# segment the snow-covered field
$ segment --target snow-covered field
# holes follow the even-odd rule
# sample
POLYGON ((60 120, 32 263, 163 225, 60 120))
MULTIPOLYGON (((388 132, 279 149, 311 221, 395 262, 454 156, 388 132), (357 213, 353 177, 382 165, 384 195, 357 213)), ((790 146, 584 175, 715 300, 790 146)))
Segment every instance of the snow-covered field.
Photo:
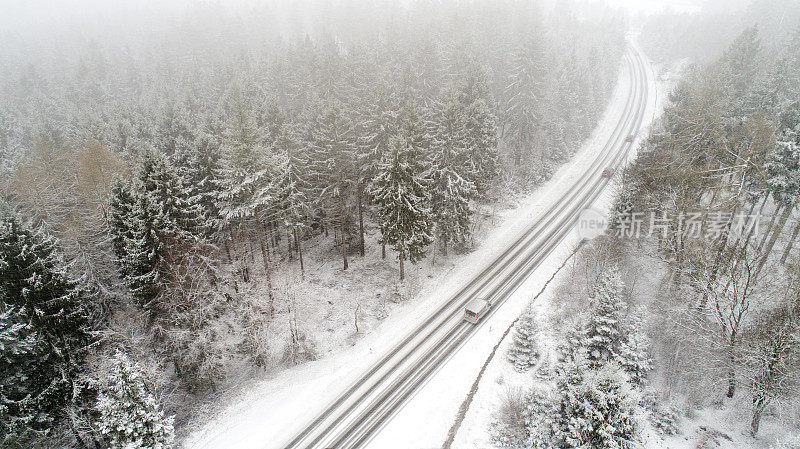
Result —
MULTIPOLYGON (((569 187, 577 175, 585 170, 608 139, 623 110, 630 79, 623 73, 604 116, 594 133, 570 162, 561 167, 551 180, 520 201, 517 207, 497 212, 480 245, 470 254, 437 261, 439 267, 434 270, 424 266, 413 267, 420 272, 414 290, 405 301, 391 308, 386 319, 373 322, 377 325, 364 336, 353 340, 353 346, 337 352, 323 340, 319 340, 320 349, 329 356, 282 371, 264 380, 247 384, 245 390, 228 400, 229 404, 209 423, 191 434, 184 443, 185 448, 210 449, 235 448, 240 449, 281 447, 286 438, 298 431, 355 378, 404 337, 408 330, 449 297, 490 262, 520 234, 538 214, 569 187)), ((540 267, 492 317, 417 393, 369 445, 378 448, 440 447, 453 421, 456 411, 487 356, 502 334, 578 242, 577 233, 571 233, 540 267)), ((651 88, 644 126, 654 117, 656 95, 651 88)), ((473 447, 470 438, 460 433, 455 447, 473 447)), ((463 427, 481 431, 479 421, 470 417, 463 427)), ((324 338, 323 329, 306 328, 318 339, 324 338)), ((608 203, 610 195, 607 191, 600 203, 608 203)), ((325 321, 307 321, 321 325, 325 321)), ((355 321, 355 310, 349 316, 355 321)), ((334 302, 338 298, 323 298, 334 302)), ((649 72, 652 87, 653 73, 649 72)))

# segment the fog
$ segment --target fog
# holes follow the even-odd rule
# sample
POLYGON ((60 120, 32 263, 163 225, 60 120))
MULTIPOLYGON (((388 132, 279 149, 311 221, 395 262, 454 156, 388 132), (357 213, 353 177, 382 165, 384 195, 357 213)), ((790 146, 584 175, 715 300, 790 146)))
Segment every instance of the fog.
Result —
MULTIPOLYGON (((463 383, 484 389, 418 405, 412 412, 433 427, 455 414, 452 438, 462 423, 476 423, 469 436, 482 442, 451 447, 618 447, 621 441, 648 449, 691 446, 800 447, 787 430, 800 428, 796 411, 800 388, 800 250, 800 0, 27 0, 0 1, 0 448, 211 448, 196 433, 217 434, 220 448, 243 447, 226 439, 275 444, 298 438, 365 442, 412 397, 463 347, 498 350, 496 363, 471 358, 490 379, 464 369, 463 383), (644 215, 649 236, 604 226, 579 243, 572 227, 587 206, 603 225, 620 227, 644 215), (338 385, 322 367, 384 355, 403 359, 363 373, 344 363, 338 385), (342 393, 341 414, 319 415, 328 401, 315 400, 316 390, 338 395, 351 384, 366 394, 342 393), (719 217, 704 235, 683 230, 687 217, 719 217), (763 236, 733 223, 746 211, 768 224, 763 236), (520 310, 532 301, 550 301, 522 313, 493 313, 507 300, 520 310), (399 328, 418 329, 404 343, 383 337, 399 328), (466 416, 465 397, 476 404, 481 416, 466 416), (238 421, 228 405, 252 418, 238 421)), ((446 427, 408 436, 424 438, 401 447, 440 447, 446 427)))

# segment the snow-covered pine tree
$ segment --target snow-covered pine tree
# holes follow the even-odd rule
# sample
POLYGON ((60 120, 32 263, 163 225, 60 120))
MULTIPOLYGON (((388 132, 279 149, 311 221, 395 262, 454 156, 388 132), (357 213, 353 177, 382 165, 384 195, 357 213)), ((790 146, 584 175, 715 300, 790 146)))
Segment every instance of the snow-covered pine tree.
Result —
POLYGON ((468 174, 468 179, 474 184, 478 194, 484 196, 490 188, 493 181, 499 173, 498 134, 495 115, 483 99, 479 99, 466 106, 463 116, 465 150, 463 154, 464 163, 468 174))
POLYGON ((301 245, 303 235, 308 226, 308 219, 311 214, 310 205, 307 193, 310 187, 303 169, 305 163, 301 158, 302 152, 301 144, 296 130, 286 123, 276 134, 273 144, 279 155, 277 159, 278 173, 273 184, 274 196, 277 209, 284 227, 291 232, 298 254, 302 271, 304 269, 301 245))
POLYGON ((629 385, 625 374, 617 365, 610 364, 597 371, 588 371, 579 384, 574 384, 562 392, 558 421, 557 443, 558 447, 573 448, 617 449, 631 446, 640 427, 637 419, 638 395, 629 385))
POLYGON ((428 157, 433 145, 433 137, 438 129, 438 125, 435 119, 435 115, 431 109, 419 105, 412 100, 407 100, 403 104, 400 110, 398 118, 398 133, 406 141, 408 146, 423 157, 428 157))
POLYGON ((125 243, 125 257, 120 260, 120 270, 131 292, 141 305, 148 309, 161 290, 161 277, 159 271, 162 265, 164 244, 161 239, 162 234, 160 226, 162 222, 158 217, 158 211, 148 195, 140 193, 133 208, 129 224, 130 234, 125 243))
POLYGON ((64 416, 73 396, 73 384, 78 375, 86 350, 92 339, 84 292, 77 281, 70 278, 67 272, 68 266, 56 253, 54 240, 42 231, 35 232, 20 224, 15 217, 5 214, 0 219, 0 298, 2 302, 0 319, 0 419, 0 440, 12 440, 24 432, 47 432, 55 427, 64 416))
POLYGON ((553 447, 553 439, 556 428, 557 406, 554 395, 549 389, 541 390, 534 389, 526 395, 528 438, 525 443, 525 447, 531 449, 549 449, 553 447))
MULTIPOLYGON (((129 182, 118 177, 112 184, 110 197, 108 226, 111 237, 113 251, 118 263, 124 260, 127 256, 127 241, 132 238, 132 232, 131 225, 133 217, 133 211, 136 203, 135 192, 129 182)), ((120 263, 121 268, 125 268, 124 264, 120 263)), ((124 277, 124 269, 122 273, 124 277)))
POLYGON ((761 47, 758 31, 758 27, 755 25, 744 30, 724 53, 719 62, 720 72, 720 81, 724 87, 723 92, 728 94, 725 116, 739 118, 744 117, 748 108, 748 102, 751 97, 749 93, 756 83, 758 73, 762 64, 761 47))
POLYGON ((784 131, 772 153, 769 154, 764 165, 767 172, 767 184, 776 202, 784 207, 796 202, 797 196, 800 192, 800 130, 789 129, 784 131))
POLYGON ((613 266, 602 275, 595 289, 594 293, 597 304, 594 312, 587 326, 585 338, 586 338, 587 358, 591 367, 596 369, 608 362, 615 360, 624 338, 621 332, 621 318, 626 306, 621 296, 623 287, 622 281, 618 269, 613 266))
POLYGON ((355 168, 357 141, 350 111, 338 102, 333 102, 317 121, 312 133, 309 169, 313 187, 317 192, 332 219, 336 221, 340 232, 343 268, 348 269, 348 232, 347 225, 349 214, 347 203, 357 176, 355 168))
POLYGON ((526 310, 520 317, 518 322, 514 325, 513 343, 508 352, 507 357, 517 371, 523 372, 535 366, 540 356, 538 344, 538 326, 531 310, 526 310))
POLYGON ((184 105, 180 104, 173 100, 169 100, 160 110, 156 130, 155 129, 157 146, 166 156, 171 156, 187 145, 195 140, 195 132, 189 112, 184 105))
POLYGON ((179 178, 181 187, 185 194, 189 213, 196 218, 196 223, 188 231, 197 237, 211 239, 219 228, 220 212, 221 208, 219 198, 223 186, 222 175, 222 163, 220 145, 215 137, 202 131, 190 145, 179 147, 175 155, 175 172, 179 178))
POLYGON ((365 178, 369 180, 373 179, 377 173, 383 154, 387 151, 391 138, 398 134, 398 120, 400 112, 397 106, 399 103, 387 80, 379 83, 370 93, 370 97, 365 101, 361 115, 359 129, 361 136, 359 140, 359 157, 358 164, 362 171, 365 178))
POLYGON ((110 449, 169 449, 173 447, 174 435, 172 416, 166 417, 152 394, 148 391, 143 371, 137 364, 131 363, 124 354, 118 352, 113 361, 113 370, 104 391, 100 394, 97 406, 100 432, 105 437, 110 449))
POLYGON ((241 95, 238 91, 234 93, 224 137, 222 178, 224 185, 220 196, 221 204, 221 215, 223 224, 230 226, 242 224, 254 219, 260 209, 270 204, 270 181, 273 174, 267 155, 265 139, 241 95))
MULTIPOLYGON (((363 256, 364 249, 364 232, 363 219, 365 204, 369 199, 369 195, 365 193, 378 171, 378 166, 383 155, 387 150, 391 137, 398 133, 399 103, 394 92, 390 86, 389 81, 379 80, 373 88, 369 89, 360 103, 357 128, 359 135, 356 157, 357 176, 356 197, 358 204, 360 243, 363 256)), ((382 254, 385 256, 385 246, 382 254)))
POLYGON ((513 52, 503 94, 502 115, 503 124, 507 129, 508 143, 512 150, 512 154, 515 165, 519 166, 526 151, 535 141, 539 125, 543 117, 540 108, 545 89, 546 65, 544 52, 540 40, 533 36, 529 36, 513 52))
POLYGON ((437 130, 432 136, 430 183, 432 218, 436 228, 436 234, 442 249, 446 255, 448 245, 452 244, 458 248, 464 248, 469 241, 472 212, 470 201, 477 193, 474 184, 461 174, 467 169, 461 162, 466 151, 466 141, 463 112, 453 93, 448 101, 444 102, 437 115, 437 130))
POLYGON ((192 204, 190 193, 166 158, 152 149, 143 154, 136 180, 126 190, 120 187, 119 194, 112 196, 112 219, 110 229, 115 244, 124 241, 124 250, 120 247, 118 257, 120 272, 134 295, 143 306, 149 308, 161 290, 162 271, 168 268, 168 264, 180 258, 185 247, 198 237, 194 233, 202 231, 202 217, 196 203, 192 204))
POLYGON ((784 131, 773 152, 769 154, 764 165, 767 171, 767 186, 774 200, 782 211, 780 217, 771 234, 767 232, 760 244, 759 250, 763 248, 762 255, 758 263, 753 277, 757 277, 767 260, 776 242, 786 223, 798 205, 798 199, 800 195, 800 129, 789 129, 784 131))
POLYGON ((428 195, 426 182, 423 176, 425 168, 423 158, 419 150, 413 147, 408 140, 398 136, 391 140, 389 150, 384 156, 379 167, 379 173, 374 182, 371 191, 374 203, 378 207, 379 224, 381 231, 380 241, 390 245, 397 252, 400 265, 400 281, 404 279, 404 263, 406 259, 414 263, 422 258, 426 247, 432 242, 430 214, 428 207, 428 195))
POLYGON ((642 322, 639 314, 632 314, 623 325, 623 340, 620 345, 619 350, 614 359, 626 373, 629 377, 631 384, 635 386, 641 386, 647 375, 652 369, 652 361, 649 350, 650 348, 650 343, 642 328, 642 322))
POLYGON ((461 70, 460 80, 457 85, 454 99, 460 105, 459 112, 462 129, 460 133, 463 140, 463 149, 461 153, 460 162, 463 166, 461 173, 474 184, 479 195, 484 196, 491 186, 491 182, 499 173, 497 119, 490 106, 492 102, 487 71, 476 62, 471 60, 464 63, 466 68, 461 70))
POLYGON ((167 240, 172 244, 197 237, 197 232, 202 232, 201 212, 192 196, 192 190, 186 186, 176 170, 167 158, 160 153, 152 150, 146 151, 142 159, 138 176, 142 195, 146 196, 149 203, 153 208, 154 227, 161 233, 162 239, 167 240))

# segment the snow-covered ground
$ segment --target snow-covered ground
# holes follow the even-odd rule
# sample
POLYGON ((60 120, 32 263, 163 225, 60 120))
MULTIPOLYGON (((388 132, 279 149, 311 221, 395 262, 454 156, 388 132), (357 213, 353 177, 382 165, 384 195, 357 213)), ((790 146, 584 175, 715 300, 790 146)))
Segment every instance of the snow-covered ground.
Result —
MULTIPOLYGON (((513 334, 509 333, 502 341, 494 357, 490 362, 479 384, 471 405, 456 435, 451 447, 461 449, 494 449, 488 431, 492 413, 497 410, 499 400, 504 389, 517 385, 524 385, 530 380, 530 375, 517 373, 505 359, 513 334)), ((528 290, 522 289, 517 293, 518 298, 515 302, 514 313, 511 317, 500 322, 501 318, 497 317, 494 322, 505 328, 520 314, 529 303, 525 298, 529 299, 538 293, 543 283, 542 277, 551 275, 553 270, 578 242, 577 235, 573 234, 562 242, 559 255, 553 254, 548 261, 528 282, 530 286, 528 290)), ((650 126, 664 108, 667 97, 667 89, 672 83, 672 77, 667 73, 658 75, 654 66, 648 65, 647 75, 649 79, 648 107, 639 137, 645 138, 650 126)), ((536 316, 546 319, 557 286, 563 281, 564 271, 557 274, 550 285, 531 305, 536 316)), ((614 196, 613 189, 607 189, 595 203, 592 208, 605 212, 610 206, 614 196)), ((602 135, 612 122, 606 122, 614 112, 613 103, 603 121, 595 132, 595 136, 602 135)), ((409 404, 402 413, 421 413, 419 408, 413 412, 409 404)), ((542 341, 543 346, 554 346, 552 341, 542 341)), ((590 142, 581 154, 596 144, 590 142)), ((632 151, 630 161, 636 156, 632 151)), ((620 96, 619 90, 614 96, 620 96)), ((571 166, 563 169, 570 170, 571 166)), ((577 161, 571 165, 578 165, 577 161)), ((477 369, 470 372, 477 373, 477 369)), ((452 413, 450 419, 452 423, 452 413)))
MULTIPOLYGON (((186 438, 184 446, 191 449, 254 448, 277 448, 314 417, 360 374, 405 336, 409 329, 450 297, 465 283, 492 261, 526 228, 537 215, 569 188, 577 175, 585 170, 608 139, 623 110, 630 80, 624 72, 604 116, 594 133, 570 162, 561 167, 551 180, 519 202, 518 207, 498 212, 494 228, 488 231, 480 246, 457 260, 451 269, 440 270, 422 285, 419 293, 395 308, 365 336, 355 341, 353 346, 324 358, 281 371, 272 377, 252 385, 236 397, 212 421, 186 438)), ((504 331, 570 252, 578 240, 577 233, 571 233, 540 267, 492 317, 417 393, 369 445, 378 448, 440 447, 452 423, 455 413, 487 356, 504 331)), ((644 126, 654 117, 656 95, 651 88, 644 126)), ((607 192, 602 202, 606 204, 611 196, 607 192)), ((653 72, 648 72, 653 87, 653 72)))
MULTIPOLYGON (((728 403, 692 411, 680 417, 679 434, 667 437, 661 437, 647 427, 643 433, 642 447, 648 449, 685 449, 706 448, 737 449, 745 447, 766 449, 773 448, 776 441, 784 441, 785 447, 800 447, 800 432, 792 433, 781 425, 782 417, 768 417, 763 420, 759 438, 755 439, 750 436, 748 416, 742 416, 741 410, 750 408, 749 397, 745 395, 733 399, 738 406, 728 403)), ((509 333, 500 343, 497 351, 484 372, 470 406, 450 447, 460 449, 494 449, 489 432, 493 413, 499 409, 505 391, 520 387, 527 388, 531 383, 531 373, 518 373, 505 358, 513 339, 513 333, 509 333)), ((571 273, 568 268, 556 274, 549 286, 530 305, 541 326, 540 343, 544 354, 552 354, 555 344, 552 337, 558 332, 558 317, 571 312, 562 310, 558 313, 553 313, 561 307, 552 301, 570 296, 560 292, 560 288, 569 287, 571 273)), ((687 62, 682 60, 668 69, 654 65, 651 74, 656 80, 657 92, 651 92, 651 121, 655 119, 666 105, 668 92, 674 86, 687 62)), ((651 278, 641 284, 657 283, 659 268, 653 255, 642 255, 641 259, 631 263, 644 263, 648 265, 638 267, 638 272, 649 273, 651 278)), ((610 204, 611 195, 605 195, 594 207, 601 210, 607 209, 610 204)), ((416 409, 407 406, 403 413, 424 413, 425 405, 418 404, 416 409)), ((655 291, 656 285, 638 285, 642 289, 655 291)), ((535 286, 529 293, 531 297, 537 293, 535 286)), ((376 448, 389 446, 375 445, 376 448)))

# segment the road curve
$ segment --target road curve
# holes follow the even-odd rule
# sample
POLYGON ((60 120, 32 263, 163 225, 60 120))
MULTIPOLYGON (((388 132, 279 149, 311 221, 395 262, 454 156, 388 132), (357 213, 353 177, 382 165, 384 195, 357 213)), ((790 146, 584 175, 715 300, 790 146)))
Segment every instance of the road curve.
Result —
POLYGON ((647 105, 648 89, 643 60, 637 51, 629 50, 624 58, 631 81, 624 111, 611 136, 590 166, 557 201, 553 202, 525 231, 488 266, 444 304, 413 329, 399 344, 380 359, 326 407, 319 415, 282 447, 287 449, 314 448, 362 448, 377 432, 451 355, 459 349, 539 265, 573 228, 580 211, 594 202, 610 180, 599 176, 606 166, 620 166, 625 160, 632 144, 625 137, 639 132, 647 105), (463 307, 474 297, 486 298, 493 306, 477 327, 462 320, 463 307))

